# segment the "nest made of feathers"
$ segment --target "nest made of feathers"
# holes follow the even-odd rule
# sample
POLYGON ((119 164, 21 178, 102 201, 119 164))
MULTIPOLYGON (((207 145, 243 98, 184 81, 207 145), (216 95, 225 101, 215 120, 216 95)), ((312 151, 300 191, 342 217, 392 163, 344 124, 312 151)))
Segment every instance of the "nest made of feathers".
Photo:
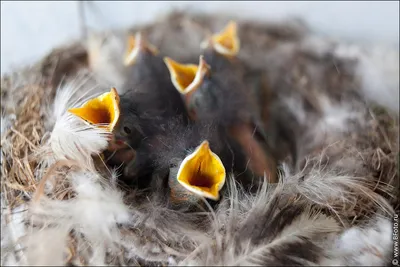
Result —
MULTIPOLYGON (((11 245, 2 246, 2 260, 7 266, 17 261, 23 265, 142 265, 156 264, 185 265, 320 265, 385 264, 390 251, 386 233, 390 227, 389 217, 398 206, 398 118, 384 109, 372 107, 363 101, 359 91, 365 87, 352 72, 357 68, 353 56, 346 56, 328 42, 319 47, 309 40, 300 25, 258 25, 250 23, 218 23, 212 28, 213 18, 192 19, 174 14, 165 21, 132 31, 137 34, 122 39, 122 46, 113 35, 89 45, 88 50, 78 45, 54 51, 38 68, 27 71, 36 77, 21 84, 12 77, 2 81, 2 97, 14 97, 1 106, 6 119, 2 121, 2 200, 10 210, 17 206, 16 214, 24 214, 25 236, 11 240, 11 245), (90 72, 76 75, 76 69, 88 68, 90 72), (202 43, 199 32, 208 32, 202 43), (99 80, 113 81, 99 86, 99 80), (106 45, 112 45, 112 51, 106 51, 106 45), (237 33, 242 28, 240 41, 237 33)), ((6 215, 10 227, 4 227, 6 239, 14 233, 12 216, 6 215)))

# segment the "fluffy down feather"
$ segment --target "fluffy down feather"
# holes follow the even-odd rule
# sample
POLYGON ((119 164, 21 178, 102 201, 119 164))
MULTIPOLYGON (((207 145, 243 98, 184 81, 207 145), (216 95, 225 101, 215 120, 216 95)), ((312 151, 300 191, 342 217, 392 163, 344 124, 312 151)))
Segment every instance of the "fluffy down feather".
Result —
POLYGON ((350 228, 345 231, 333 242, 332 241, 333 246, 329 252, 330 258, 323 262, 322 265, 329 266, 387 266, 391 264, 393 249, 393 245, 392 234, 393 228, 389 218, 385 217, 375 216, 367 225, 361 226, 355 226, 350 228))
POLYGON ((39 152, 44 154, 45 162, 40 163, 42 167, 46 167, 58 160, 75 160, 90 168, 94 168, 93 162, 91 156, 98 154, 107 147, 109 133, 102 129, 90 125, 79 118, 67 112, 68 108, 76 107, 81 105, 88 100, 104 92, 99 85, 95 84, 91 78, 91 74, 84 71, 74 79, 67 82, 58 89, 47 123, 47 128, 50 132, 46 144, 42 146, 39 152))

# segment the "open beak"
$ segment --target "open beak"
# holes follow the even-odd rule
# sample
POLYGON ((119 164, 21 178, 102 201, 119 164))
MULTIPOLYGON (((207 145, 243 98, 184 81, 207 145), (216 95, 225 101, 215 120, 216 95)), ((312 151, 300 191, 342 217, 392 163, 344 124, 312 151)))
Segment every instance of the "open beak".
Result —
POLYGON ((81 107, 77 108, 72 108, 67 111, 71 113, 90 123, 95 125, 99 127, 103 127, 111 132, 119 119, 120 111, 119 103, 120 99, 118 94, 115 88, 111 88, 110 92, 105 93, 84 103, 81 107))
POLYGON ((200 56, 199 65, 197 66, 193 64, 181 64, 175 61, 168 57, 164 57, 164 61, 167 66, 170 73, 172 83, 175 87, 181 94, 185 95, 191 92, 193 92, 203 83, 204 77, 208 74, 210 70, 210 66, 204 60, 203 56, 200 56))
POLYGON ((129 66, 135 64, 137 58, 140 52, 147 51, 156 56, 159 52, 157 48, 148 42, 144 35, 140 32, 138 32, 133 36, 129 36, 128 41, 128 47, 124 60, 124 64, 125 66, 129 66))
POLYGON ((225 184, 226 172, 221 160, 216 154, 211 151, 208 141, 203 141, 200 146, 196 148, 196 150, 184 159, 179 167, 177 175, 177 181, 184 187, 191 192, 209 199, 215 200, 219 200, 219 192, 225 184))
POLYGON ((240 49, 240 41, 238 37, 237 30, 237 26, 236 22, 230 21, 224 29, 219 33, 213 35, 208 39, 201 44, 201 46, 203 49, 211 45, 214 50, 219 53, 226 56, 236 56, 240 49))

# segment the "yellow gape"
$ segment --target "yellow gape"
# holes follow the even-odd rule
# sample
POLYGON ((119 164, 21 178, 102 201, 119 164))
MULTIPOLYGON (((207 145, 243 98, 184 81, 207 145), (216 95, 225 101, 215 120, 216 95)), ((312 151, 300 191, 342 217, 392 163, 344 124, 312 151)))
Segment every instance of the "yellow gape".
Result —
POLYGON ((135 64, 138 55, 139 55, 140 51, 147 51, 156 56, 159 52, 157 48, 148 42, 142 33, 138 32, 133 36, 129 36, 128 41, 128 46, 126 54, 124 58, 124 65, 126 66, 130 66, 135 64))
POLYGON ((89 100, 80 107, 78 108, 72 108, 67 111, 71 113, 90 123, 103 128, 103 127, 110 131, 112 131, 117 122, 119 118, 120 113, 119 100, 120 102, 119 96, 115 88, 111 88, 110 92, 101 95, 95 98, 89 100))
POLYGON ((200 47, 205 48, 211 45, 215 51, 225 56, 233 57, 237 55, 240 49, 240 41, 238 37, 237 30, 237 26, 236 22, 230 21, 224 29, 219 33, 213 35, 208 39, 203 42, 200 47))
POLYGON ((205 61, 202 56, 200 56, 199 65, 197 66, 193 64, 181 64, 167 57, 164 58, 164 61, 167 66, 171 76, 171 80, 174 86, 181 94, 185 95, 195 90, 201 85, 206 74, 209 74, 210 68, 205 61))
POLYGON ((219 200, 219 192, 222 188, 224 186, 226 175, 225 169, 219 157, 210 150, 208 141, 203 141, 200 146, 196 148, 196 150, 185 158, 179 167, 177 179, 180 184, 188 190, 198 195, 214 200, 219 200))

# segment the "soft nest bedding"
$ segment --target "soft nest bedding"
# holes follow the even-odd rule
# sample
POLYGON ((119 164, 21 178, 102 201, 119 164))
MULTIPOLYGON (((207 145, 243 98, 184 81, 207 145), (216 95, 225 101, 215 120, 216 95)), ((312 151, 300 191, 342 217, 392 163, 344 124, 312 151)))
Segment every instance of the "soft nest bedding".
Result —
MULTIPOLYGON (((197 61, 199 52, 199 45, 206 34, 220 29, 229 19, 223 16, 200 16, 173 13, 152 24, 133 29, 91 34, 89 39, 55 50, 36 65, 2 77, 1 91, 2 97, 1 189, 2 203, 2 265, 33 265, 222 265, 389 265, 393 259, 392 222, 395 211, 399 209, 398 194, 399 179, 398 172, 398 94, 399 90, 398 51, 353 45, 316 36, 300 21, 260 23, 238 20, 241 49, 239 57, 255 70, 267 73, 267 91, 260 101, 267 111, 272 127, 284 127, 293 133, 291 138, 296 145, 297 161, 293 163, 288 155, 287 142, 278 134, 270 136, 281 153, 280 183, 263 185, 256 194, 245 193, 238 184, 230 183, 215 211, 184 213, 168 209, 157 192, 149 194, 119 185, 116 171, 105 168, 97 154, 106 146, 107 141, 100 131, 88 127, 68 114, 66 109, 79 105, 89 98, 121 85, 125 72, 121 59, 128 33, 133 33, 140 29, 146 33, 150 41, 166 54, 182 62, 197 61)), ((234 179, 229 173, 227 179, 234 179)))

